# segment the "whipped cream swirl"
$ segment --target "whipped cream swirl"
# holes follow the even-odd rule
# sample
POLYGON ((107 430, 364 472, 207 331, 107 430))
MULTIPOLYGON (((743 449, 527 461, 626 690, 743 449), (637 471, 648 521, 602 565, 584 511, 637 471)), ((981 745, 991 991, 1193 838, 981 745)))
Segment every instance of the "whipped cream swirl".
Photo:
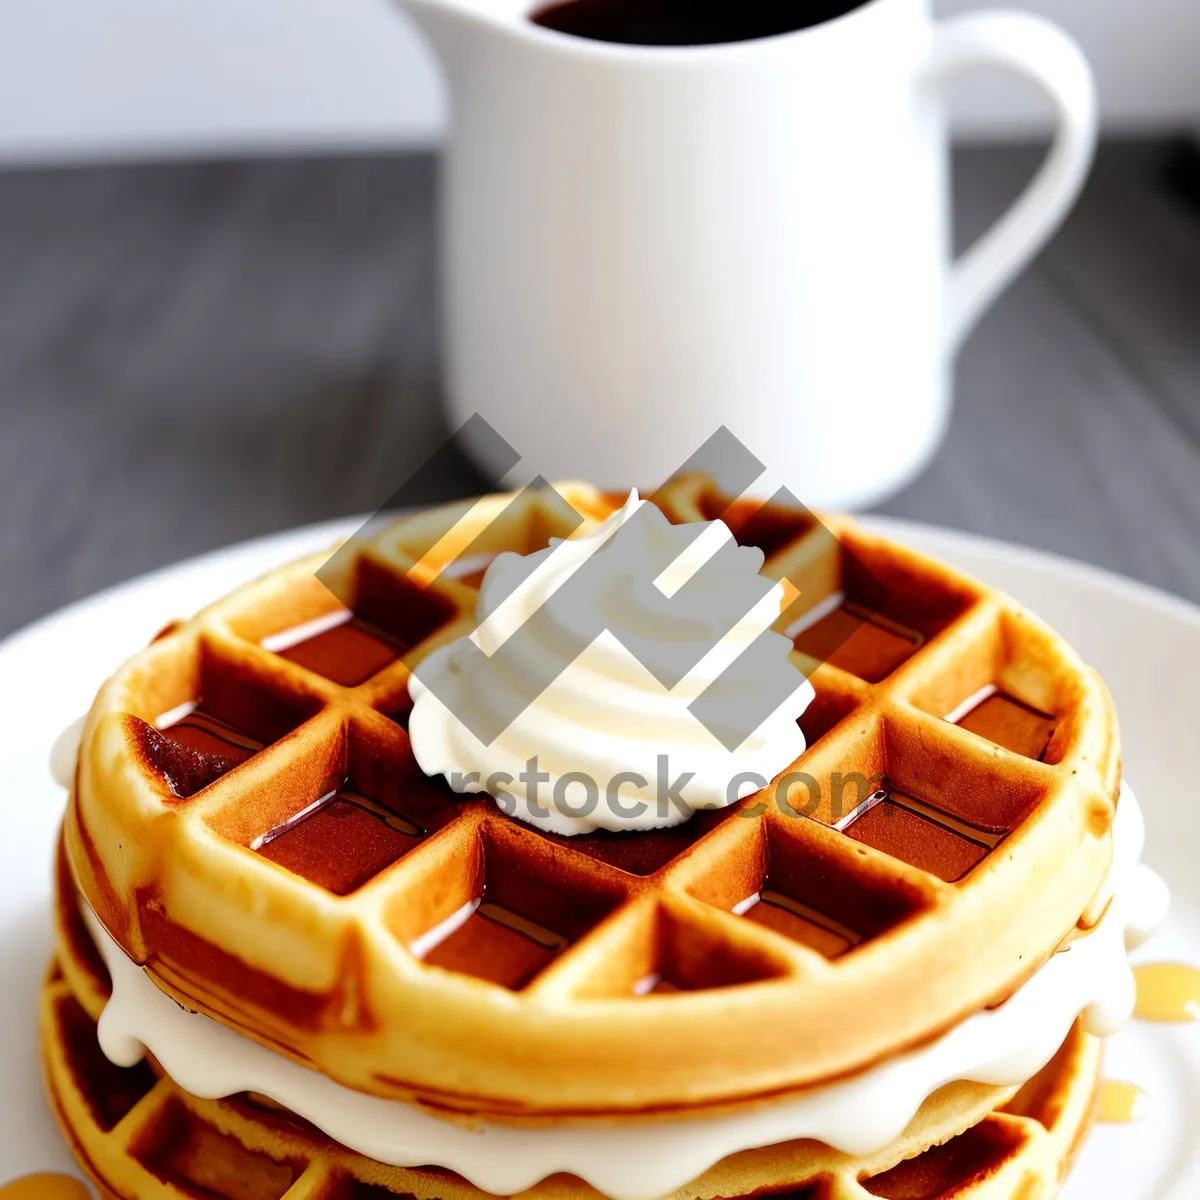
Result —
POLYGON ((558 834, 662 828, 681 823, 697 810, 723 807, 765 786, 799 757, 806 745, 797 720, 814 696, 812 685, 788 659, 792 643, 770 630, 786 600, 785 585, 754 585, 764 560, 761 549, 737 546, 723 521, 675 526, 633 491, 623 508, 595 529, 527 556, 502 553, 491 564, 482 584, 474 633, 438 651, 418 667, 409 685, 414 704, 408 725, 415 757, 426 775, 444 774, 456 792, 490 792, 507 813, 558 834), (781 699, 746 736, 733 735, 738 721, 763 701, 767 670, 781 699))

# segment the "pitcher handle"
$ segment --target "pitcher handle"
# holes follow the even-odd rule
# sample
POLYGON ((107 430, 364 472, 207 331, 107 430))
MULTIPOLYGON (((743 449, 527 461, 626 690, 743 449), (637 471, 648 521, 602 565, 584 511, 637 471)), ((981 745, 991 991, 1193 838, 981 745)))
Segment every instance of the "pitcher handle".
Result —
POLYGON ((1054 140, 1043 164, 1019 198, 953 265, 948 283, 945 335, 948 350, 953 353, 990 304, 1051 237, 1077 199, 1094 157, 1097 138, 1097 103, 1093 76, 1079 45, 1058 26, 1033 14, 1006 10, 986 10, 944 20, 936 26, 929 75, 939 85, 964 70, 983 65, 1004 66, 1028 76, 1043 87, 1057 108, 1058 122, 1054 140))

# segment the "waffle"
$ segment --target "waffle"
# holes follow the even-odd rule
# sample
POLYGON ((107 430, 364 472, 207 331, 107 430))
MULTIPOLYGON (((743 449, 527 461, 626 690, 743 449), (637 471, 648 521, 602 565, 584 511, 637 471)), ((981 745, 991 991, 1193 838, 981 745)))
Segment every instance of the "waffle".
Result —
MULTIPOLYGON (((106 974, 69 891, 59 893, 57 954, 43 987, 40 1020, 44 1071, 51 1104, 79 1162, 106 1200, 309 1200, 388 1200, 489 1200, 488 1195, 446 1170, 390 1168, 342 1147, 277 1105, 251 1094, 206 1102, 185 1092, 150 1061, 131 1068, 114 1067, 99 1051, 95 1024, 109 992, 106 974)), ((1075 1028, 1048 1067, 1021 1090, 952 1084, 930 1098, 897 1141, 869 1158, 853 1158, 807 1140, 731 1155, 670 1199, 703 1200, 780 1193, 801 1200, 926 1200, 953 1195, 958 1200, 1028 1200, 1055 1195, 1088 1131, 1095 1108, 1101 1044, 1075 1028)), ((600 1200, 600 1194, 571 1176, 556 1175, 520 1194, 529 1200, 600 1200)))
POLYGON ((87 720, 65 834, 77 883, 108 931, 168 994, 360 1091, 509 1120, 561 1121, 750 1105, 874 1063, 1009 995, 1068 937, 1098 918, 1120 772, 1116 725, 1103 684, 1058 637, 1012 601, 938 563, 841 520, 818 523, 808 511, 726 499, 702 479, 683 477, 654 497, 671 520, 726 518, 740 540, 764 549, 767 573, 793 581, 808 617, 781 616, 818 696, 801 720, 810 747, 795 766, 812 776, 778 803, 767 792, 661 832, 553 837, 506 817, 487 799, 458 798, 417 770, 405 730, 410 665, 471 628, 481 570, 499 549, 529 552, 613 511, 621 499, 581 486, 503 496, 407 519, 339 552, 324 574, 345 605, 314 574, 329 558, 320 554, 267 575, 162 635, 104 685, 87 720), (470 919, 439 941, 448 919, 482 897, 470 919), (873 790, 845 795, 845 777, 857 771, 873 790))

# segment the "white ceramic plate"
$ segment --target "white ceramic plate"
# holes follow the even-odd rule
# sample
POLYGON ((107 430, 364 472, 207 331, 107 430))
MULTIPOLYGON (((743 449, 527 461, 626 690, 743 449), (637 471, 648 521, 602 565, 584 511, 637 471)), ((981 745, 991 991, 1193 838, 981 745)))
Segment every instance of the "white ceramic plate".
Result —
MULTIPOLYGON (((35 1031, 36 996, 50 944, 50 862, 64 798, 46 774, 47 749, 59 730, 87 708, 100 680, 168 620, 188 613, 267 569, 333 542, 360 524, 350 521, 311 527, 233 547, 133 581, 49 617, 0 644, 0 793, 5 810, 0 843, 0 1165, 0 1182, 34 1170, 75 1170, 41 1095, 35 1031)), ((1171 884, 1175 902, 1170 922, 1140 957, 1180 959, 1200 965, 1200 806, 1191 791, 1190 753, 1200 745, 1200 706, 1194 697, 1200 674, 1200 609, 1115 576, 1027 550, 902 522, 877 520, 871 524, 1012 593, 1066 635, 1103 674, 1115 697, 1121 721, 1127 776, 1137 789, 1149 826, 1147 858, 1171 884)), ((1068 1200, 1193 1200, 1200 1195, 1200 1026, 1134 1025, 1111 1042, 1107 1074, 1141 1084, 1152 1096, 1151 1113, 1138 1125, 1098 1127, 1065 1194, 1068 1200)))

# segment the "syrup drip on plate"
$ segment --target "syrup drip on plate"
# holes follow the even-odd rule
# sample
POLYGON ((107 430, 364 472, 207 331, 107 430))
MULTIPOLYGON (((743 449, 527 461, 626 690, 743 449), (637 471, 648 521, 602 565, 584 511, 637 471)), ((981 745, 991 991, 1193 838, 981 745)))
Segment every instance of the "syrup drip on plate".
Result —
MULTIPOLYGON (((1159 1023, 1176 1022, 1191 1022, 1200 1020, 1200 969, 1178 962, 1162 962, 1139 965, 1134 970, 1137 992, 1134 1015, 1137 1019, 1159 1023)), ((1150 1098, 1143 1089, 1132 1083, 1107 1079, 1101 1086, 1098 1120, 1102 1123, 1131 1123, 1142 1119, 1149 1110, 1150 1098)))
POLYGON ((1125 1124, 1139 1121, 1147 1114, 1150 1104, 1150 1098, 1146 1091, 1134 1084, 1128 1082, 1115 1080, 1105 1080, 1100 1089, 1098 1121, 1105 1124, 1125 1124))
POLYGON ((1138 1019, 1155 1022, 1186 1022, 1200 1020, 1200 969, 1180 963, 1165 962, 1144 964, 1134 968, 1137 987, 1137 1000, 1134 1014, 1138 1019))
POLYGON ((59 1173, 40 1173, 23 1176, 0 1187, 0 1200, 92 1200, 91 1193, 85 1184, 71 1176, 59 1173))

